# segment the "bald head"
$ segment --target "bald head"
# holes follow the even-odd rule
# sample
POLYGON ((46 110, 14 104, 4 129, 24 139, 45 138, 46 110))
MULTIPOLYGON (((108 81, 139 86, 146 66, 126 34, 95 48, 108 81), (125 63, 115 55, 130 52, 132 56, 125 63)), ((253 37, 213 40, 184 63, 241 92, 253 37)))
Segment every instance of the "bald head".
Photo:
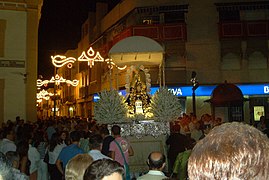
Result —
POLYGON ((151 170, 162 170, 164 168, 165 164, 166 158, 164 154, 160 152, 151 152, 148 157, 148 165, 151 170))

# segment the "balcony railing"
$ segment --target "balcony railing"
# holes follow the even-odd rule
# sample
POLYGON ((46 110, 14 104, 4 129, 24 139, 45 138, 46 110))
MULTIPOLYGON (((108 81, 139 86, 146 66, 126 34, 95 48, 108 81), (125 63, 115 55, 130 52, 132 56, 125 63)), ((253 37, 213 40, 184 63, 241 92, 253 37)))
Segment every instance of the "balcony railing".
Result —
POLYGON ((238 38, 257 37, 263 37, 268 38, 269 36, 269 21, 238 21, 234 22, 220 22, 219 25, 219 35, 220 39, 233 38, 238 38))
POLYGON ((177 23, 175 24, 155 24, 149 25, 151 24, 143 25, 139 25, 131 26, 125 29, 115 36, 114 35, 113 40, 107 42, 101 47, 97 48, 97 50, 102 54, 106 56, 108 52, 112 47, 114 45, 121 40, 131 36, 143 36, 148 37, 157 41, 162 42, 160 41, 179 40, 186 41, 187 39, 186 23, 177 23))
POLYGON ((171 40, 181 40, 186 41, 187 37, 186 30, 186 24, 184 23, 179 23, 175 24, 161 24, 147 25, 139 25, 131 26, 123 31, 113 38, 113 42, 110 44, 113 45, 115 44, 119 41, 127 37, 132 36, 143 36, 151 38, 158 41, 171 40))

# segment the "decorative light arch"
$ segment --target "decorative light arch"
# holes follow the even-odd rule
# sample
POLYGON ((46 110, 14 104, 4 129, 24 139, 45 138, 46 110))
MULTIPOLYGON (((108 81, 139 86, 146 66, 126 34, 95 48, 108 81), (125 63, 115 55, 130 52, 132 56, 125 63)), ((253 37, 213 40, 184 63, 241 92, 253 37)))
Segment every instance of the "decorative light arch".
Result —
POLYGON ((50 99, 50 96, 54 96, 54 94, 53 93, 49 93, 49 92, 43 89, 43 90, 37 93, 37 102, 42 102, 43 99, 48 100, 50 99))
POLYGON ((72 68, 73 65, 72 65, 76 60, 76 58, 72 57, 68 57, 68 58, 65 56, 61 55, 57 55, 55 56, 51 56, 52 62, 52 64, 56 67, 61 67, 65 65, 67 65, 68 68, 72 68))
POLYGON ((52 62, 53 65, 58 68, 66 65, 68 68, 72 68, 73 64, 77 61, 83 61, 87 62, 91 69, 93 67, 95 62, 105 62, 107 63, 109 68, 112 69, 113 69, 114 66, 118 68, 119 70, 123 70, 128 66, 119 67, 114 63, 112 59, 105 59, 100 55, 99 51, 95 52, 91 46, 87 51, 83 51, 81 55, 77 59, 73 57, 67 57, 63 55, 59 55, 51 56, 52 62))
POLYGON ((62 83, 66 83, 67 85, 78 86, 79 82, 79 80, 75 80, 77 79, 70 81, 72 80, 67 80, 57 74, 54 76, 56 77, 52 76, 52 77, 50 80, 46 80, 42 81, 41 79, 37 79, 37 86, 40 87, 44 85, 46 86, 47 84, 51 83, 55 83, 56 86, 57 84, 57 86, 61 84, 62 83))
POLYGON ((91 48, 93 47, 90 47, 87 52, 86 54, 84 50, 81 55, 78 57, 78 61, 84 61, 88 62, 88 67, 89 65, 91 69, 93 65, 94 67, 94 63, 95 61, 98 62, 104 62, 104 59, 97 50, 96 54, 95 51, 91 48))

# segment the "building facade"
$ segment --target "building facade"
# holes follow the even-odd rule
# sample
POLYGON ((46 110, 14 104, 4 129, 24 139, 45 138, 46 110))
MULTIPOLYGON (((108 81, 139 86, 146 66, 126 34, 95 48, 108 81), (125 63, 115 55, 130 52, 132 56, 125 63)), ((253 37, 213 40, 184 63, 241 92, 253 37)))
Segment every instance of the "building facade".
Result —
POLYGON ((40 17, 41 8, 43 1, 41 0, 9 0, 0 2, 0 36, 1 40, 0 51, 0 122, 4 122, 8 120, 14 121, 16 116, 19 116, 25 120, 33 121, 36 120, 36 91, 37 69, 38 25, 40 17))
MULTIPOLYGON (((164 51, 161 66, 145 65, 150 71, 152 87, 162 86, 175 87, 192 86, 191 80, 192 72, 196 72, 201 90, 205 86, 215 86, 226 82, 236 84, 249 85, 249 89, 254 88, 250 85, 260 85, 266 88, 269 80, 268 59, 268 37, 269 1, 239 1, 207 0, 202 3, 188 0, 183 1, 165 0, 161 1, 123 0, 110 11, 106 3, 97 3, 95 12, 90 12, 89 17, 82 26, 82 36, 77 49, 77 58, 91 46, 105 58, 119 58, 126 62, 131 59, 139 58, 139 53, 133 53, 125 60, 129 52, 119 54, 110 52, 112 48, 129 37, 142 36, 152 39, 162 47, 164 51)), ((109 69, 107 63, 95 63, 93 67, 88 67, 86 62, 79 62, 76 69, 77 73, 76 77, 80 80, 80 84, 74 91, 74 97, 66 95, 63 99, 70 99, 72 103, 67 104, 63 101, 65 112, 72 106, 77 116, 88 117, 94 116, 93 107, 93 94, 112 87, 119 90, 125 89, 126 82, 125 78, 128 68, 124 70, 109 69)), ((262 114, 268 117, 268 90, 262 93, 242 94, 249 100, 244 102, 242 107, 220 107, 215 110, 215 115, 225 120, 230 119, 241 114, 238 121, 254 122, 255 106, 263 107, 262 114)), ((203 93, 196 98, 197 114, 198 118, 205 113, 211 114, 211 104, 206 102, 211 96, 203 93)), ((192 95, 180 95, 186 113, 191 113, 193 109, 192 95)), ((141 58, 150 59, 153 55, 149 52, 141 58)), ((132 46, 126 42, 124 49, 132 46)), ((62 73, 71 69, 63 68, 62 73)))

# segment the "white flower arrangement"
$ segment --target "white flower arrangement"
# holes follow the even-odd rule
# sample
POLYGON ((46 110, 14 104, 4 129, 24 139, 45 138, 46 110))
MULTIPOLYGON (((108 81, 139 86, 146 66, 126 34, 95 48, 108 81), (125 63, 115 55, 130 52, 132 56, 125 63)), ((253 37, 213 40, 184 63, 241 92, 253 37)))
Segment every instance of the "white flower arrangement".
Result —
POLYGON ((100 99, 95 103, 94 110, 94 118, 98 123, 103 124, 109 124, 126 122, 127 118, 127 110, 128 110, 126 102, 125 104, 125 99, 122 95, 121 97, 116 90, 112 90, 110 91, 104 91, 100 93, 99 94, 100 99))
POLYGON ((166 88, 161 88, 152 96, 150 105, 151 107, 151 112, 153 115, 153 119, 156 121, 165 121, 169 122, 175 120, 181 115, 182 109, 179 99, 171 92, 166 88))

